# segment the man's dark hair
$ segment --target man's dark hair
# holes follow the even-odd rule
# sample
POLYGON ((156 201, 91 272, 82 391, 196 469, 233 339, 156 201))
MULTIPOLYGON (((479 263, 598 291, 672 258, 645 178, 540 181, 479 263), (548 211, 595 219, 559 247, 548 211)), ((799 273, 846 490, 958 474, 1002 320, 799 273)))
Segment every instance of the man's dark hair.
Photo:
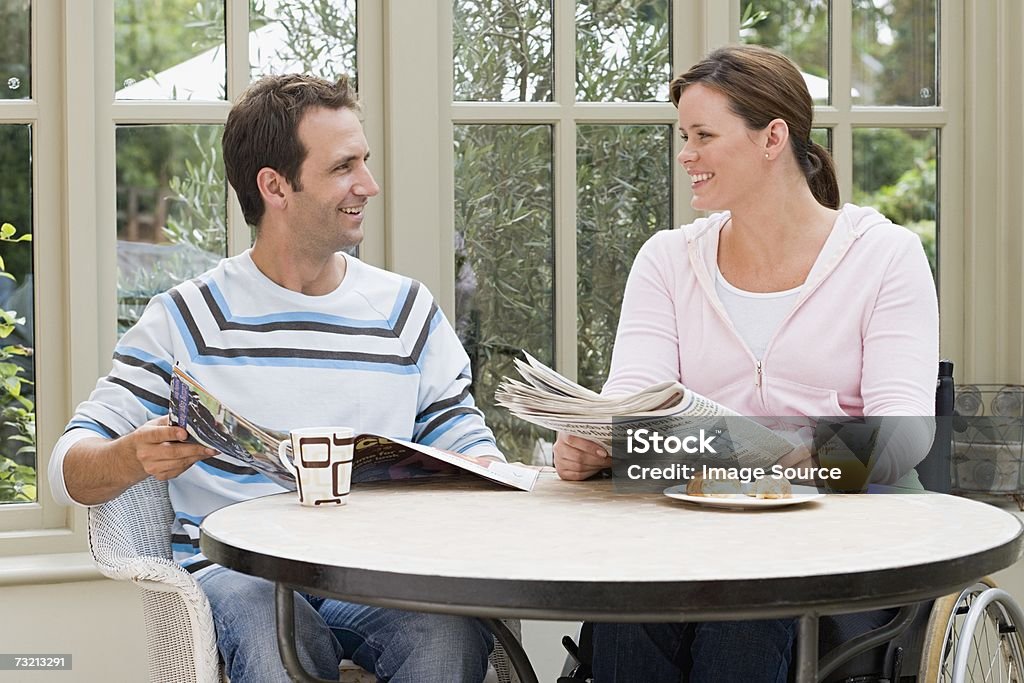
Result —
POLYGON ((257 228, 265 209, 257 183, 257 173, 264 167, 272 168, 282 175, 295 190, 301 190, 299 179, 300 167, 308 152, 299 140, 298 129, 301 119, 310 108, 321 107, 334 110, 346 108, 358 113, 359 107, 357 95, 347 76, 341 76, 336 83, 308 75, 290 74, 263 77, 248 87, 231 109, 223 132, 222 145, 227 179, 237 194, 246 222, 257 228))

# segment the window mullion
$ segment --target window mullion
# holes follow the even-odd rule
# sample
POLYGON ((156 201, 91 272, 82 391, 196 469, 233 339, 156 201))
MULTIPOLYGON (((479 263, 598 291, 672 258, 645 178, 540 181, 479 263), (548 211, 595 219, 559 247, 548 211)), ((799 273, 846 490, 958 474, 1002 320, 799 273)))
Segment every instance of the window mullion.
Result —
MULTIPOLYGON (((702 43, 699 18, 701 9, 697 3, 673 3, 671 16, 672 72, 673 78, 683 73, 703 56, 700 47, 702 43)), ((672 106, 671 116, 672 134, 672 192, 673 202, 671 219, 673 227, 692 222, 699 215, 689 204, 689 177, 681 169, 676 160, 681 150, 681 142, 677 129, 677 110, 672 106)))
POLYGON ((712 49, 735 42, 739 27, 739 11, 734 2, 724 2, 720 0, 705 0, 703 6, 703 32, 702 39, 704 48, 696 58, 684 65, 684 69, 701 58, 712 49))
POLYGON ((832 153, 838 179, 840 194, 843 201, 851 201, 853 193, 853 139, 851 113, 852 55, 852 0, 830 0, 830 29, 829 34, 831 106, 835 113, 835 122, 832 135, 832 153))
POLYGON ((574 119, 576 108, 576 44, 575 3, 553 2, 554 89, 555 101, 560 113, 554 128, 552 149, 554 186, 553 191, 554 213, 554 351, 555 367, 568 377, 575 379, 577 375, 577 290, 576 231, 577 227, 576 186, 576 123, 574 119))
POLYGON ((95 44, 94 67, 95 101, 96 105, 95 138, 96 227, 95 240, 96 261, 99 267, 95 283, 95 295, 98 302, 96 316, 93 325, 98 344, 96 362, 90 365, 91 380, 82 389, 82 393, 73 397, 77 400, 84 400, 95 385, 96 377, 103 375, 110 368, 110 354, 116 343, 117 296, 116 167, 115 128, 115 34, 114 30, 115 14, 113 0, 95 0, 94 38, 95 44))
POLYGON ((577 375, 577 244, 576 123, 571 114, 571 108, 567 108, 566 113, 555 126, 553 146, 554 208, 554 313, 555 355, 556 367, 566 376, 575 380, 577 375))
MULTIPOLYGON (((358 88, 363 114, 363 126, 372 154, 369 166, 379 183, 384 179, 384 161, 386 157, 384 95, 386 77, 384 70, 384 10, 382 0, 357 0, 356 17, 358 88)), ((382 268, 386 263, 386 240, 387 203, 376 198, 364 221, 364 240, 360 247, 360 258, 366 262, 382 268)), ((442 290, 435 293, 443 305, 445 293, 443 288, 446 281, 442 279, 442 290)))
POLYGON ((67 390, 63 363, 56 359, 66 359, 70 340, 59 334, 64 318, 61 304, 66 289, 61 225, 74 225, 64 207, 73 205, 62 202, 61 151, 61 52, 47 48, 60 38, 60 8, 51 3, 45 8, 36 3, 33 7, 33 98, 40 105, 32 136, 33 255, 34 287, 34 315, 35 381, 37 500, 42 507, 42 526, 51 528, 68 526, 69 512, 56 505, 50 493, 46 471, 51 449, 63 431, 67 390))
POLYGON ((965 339, 965 273, 964 266, 966 217, 965 208, 965 191, 967 183, 958 179, 969 177, 971 168, 965 153, 965 121, 963 103, 966 93, 964 77, 964 32, 953 28, 966 26, 963 3, 939 2, 939 72, 938 103, 949 119, 939 136, 938 183, 938 260, 940 319, 940 349, 944 358, 964 359, 965 339))
POLYGON ((220 125, 225 122, 230 106, 229 102, 196 102, 167 100, 169 101, 114 101, 109 107, 109 118, 114 126, 122 124, 147 124, 151 125, 172 124, 209 124, 220 125))
POLYGON ((438 105, 439 181, 439 195, 442 199, 439 209, 439 237, 443 248, 449 255, 442 260, 441 281, 435 294, 444 310, 451 313, 451 319, 456 319, 455 288, 457 274, 455 270, 455 184, 454 171, 455 167, 454 134, 457 106, 454 102, 454 86, 453 82, 454 44, 453 31, 454 21, 453 2, 444 2, 439 5, 439 40, 438 79, 440 96, 438 105))
MULTIPOLYGON (((442 260, 452 258, 452 244, 439 244, 441 205, 437 129, 441 106, 436 61, 438 57, 439 15, 434 4, 400 0, 391 0, 384 5, 383 20, 386 52, 384 62, 390 65, 385 80, 384 98, 388 103, 384 157, 385 176, 379 180, 383 189, 381 198, 374 201, 374 205, 386 204, 386 267, 422 282, 433 291, 441 290, 442 260)), ((445 312, 450 315, 454 312, 450 307, 445 312)))
MULTIPOLYGON (((248 85, 250 76, 249 53, 249 0, 226 0, 225 25, 226 89, 227 101, 222 111, 217 111, 219 118, 209 123, 221 123, 225 121, 229 105, 248 85)), ((232 256, 243 252, 250 244, 250 229, 246 223, 233 188, 227 187, 227 255, 232 256)), ((192 114, 195 110, 190 109, 188 113, 192 114)))

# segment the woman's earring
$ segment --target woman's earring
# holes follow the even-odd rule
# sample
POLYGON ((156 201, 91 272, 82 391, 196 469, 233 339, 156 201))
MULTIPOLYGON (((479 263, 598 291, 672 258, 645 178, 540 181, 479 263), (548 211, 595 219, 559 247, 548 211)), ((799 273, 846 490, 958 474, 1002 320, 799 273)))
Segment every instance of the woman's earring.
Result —
POLYGON ((768 159, 769 159, 769 153, 767 152, 765 152, 765 158, 768 159))

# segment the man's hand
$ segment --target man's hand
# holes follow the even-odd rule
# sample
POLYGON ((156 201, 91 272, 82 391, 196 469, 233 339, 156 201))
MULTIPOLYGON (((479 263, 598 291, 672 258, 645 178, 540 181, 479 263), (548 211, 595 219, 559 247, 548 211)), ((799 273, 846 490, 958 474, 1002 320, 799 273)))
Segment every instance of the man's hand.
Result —
POLYGON ((560 432, 553 447, 553 460, 558 476, 564 480, 577 481, 589 478, 603 469, 611 467, 612 463, 609 455, 602 445, 590 440, 560 432))
POLYGON ((187 442, 188 434, 184 428, 170 425, 167 415, 149 421, 131 433, 121 438, 123 445, 136 461, 142 478, 149 474, 159 480, 167 480, 175 478, 198 461, 216 455, 216 451, 201 445, 187 442))
POLYGON ((216 451, 194 443, 186 443, 187 432, 182 428, 169 425, 168 418, 164 416, 150 421, 128 434, 113 440, 97 437, 89 437, 76 442, 65 455, 63 466, 64 481, 68 495, 75 501, 84 505, 98 505, 113 499, 129 487, 151 475, 160 480, 169 480, 181 474, 197 461, 215 455, 216 451))

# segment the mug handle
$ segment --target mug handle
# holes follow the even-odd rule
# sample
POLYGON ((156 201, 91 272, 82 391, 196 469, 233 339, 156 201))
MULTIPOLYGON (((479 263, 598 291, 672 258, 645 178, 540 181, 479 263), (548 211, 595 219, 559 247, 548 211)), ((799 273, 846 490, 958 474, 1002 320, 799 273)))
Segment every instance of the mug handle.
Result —
POLYGON ((296 478, 298 477, 296 469, 286 454, 286 450, 290 440, 281 440, 279 445, 278 454, 279 459, 282 464, 289 473, 296 478))

